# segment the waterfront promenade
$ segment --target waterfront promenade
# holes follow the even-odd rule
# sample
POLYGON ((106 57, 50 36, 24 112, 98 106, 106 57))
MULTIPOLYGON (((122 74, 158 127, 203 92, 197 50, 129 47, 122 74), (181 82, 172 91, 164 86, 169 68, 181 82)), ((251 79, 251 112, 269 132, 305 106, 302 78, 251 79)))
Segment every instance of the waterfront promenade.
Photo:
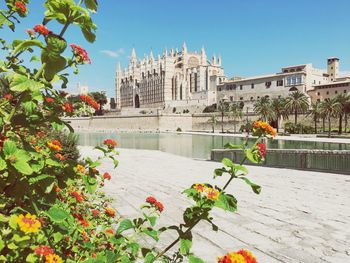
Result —
MULTIPOLYGON (((262 191, 261 195, 255 195, 246 184, 240 181, 235 182, 228 190, 238 198, 238 212, 233 214, 219 210, 214 210, 215 223, 221 228, 218 232, 213 232, 209 224, 201 223, 194 230, 194 241, 193 252, 207 262, 215 262, 217 256, 222 255, 228 251, 242 248, 251 249, 261 263, 283 262, 288 263, 296 262, 309 263, 341 263, 350 262, 350 208, 349 204, 350 196, 350 176, 334 174, 249 166, 249 179, 262 186, 262 191)), ((158 151, 120 149, 120 165, 114 172, 112 163, 107 162, 102 165, 101 172, 108 171, 112 174, 112 180, 105 185, 106 193, 115 199, 114 205, 120 215, 131 217, 137 217, 140 212, 139 208, 147 196, 153 195, 164 203, 165 209, 159 222, 161 226, 168 224, 176 224, 181 222, 183 209, 192 202, 180 194, 182 190, 196 182, 204 182, 213 183, 212 174, 214 169, 220 167, 220 163, 200 160, 195 160, 158 151)), ((168 232, 163 237, 159 247, 163 248, 174 239, 176 233, 168 232)), ((82 147, 82 155, 96 156, 98 152, 92 152, 90 147, 82 147)), ((216 180, 217 185, 222 185, 224 180, 216 180)))

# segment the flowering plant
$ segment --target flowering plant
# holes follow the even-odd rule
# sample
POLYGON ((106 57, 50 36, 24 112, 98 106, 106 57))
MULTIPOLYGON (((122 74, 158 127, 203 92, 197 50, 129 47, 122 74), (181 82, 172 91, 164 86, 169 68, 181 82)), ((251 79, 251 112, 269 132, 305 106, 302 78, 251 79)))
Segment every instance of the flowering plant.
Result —
MULTIPOLYGON (((228 159, 223 160, 224 167, 215 170, 215 177, 228 175, 228 182, 222 187, 205 183, 195 184, 183 192, 194 202, 185 211, 183 216, 184 222, 178 226, 157 227, 157 220, 166 208, 162 202, 153 196, 147 197, 141 208, 140 217, 132 219, 121 217, 111 204, 111 200, 105 196, 103 189, 105 180, 111 180, 114 175, 111 171, 103 171, 100 167, 103 160, 113 161, 115 169, 118 165, 116 143, 113 139, 106 139, 101 146, 94 147, 100 153, 96 160, 88 157, 77 160, 68 157, 63 144, 59 139, 48 136, 46 131, 60 131, 65 128, 72 132, 73 128, 61 117, 79 115, 99 108, 98 103, 88 96, 84 95, 79 102, 73 104, 67 101, 66 94, 55 89, 54 85, 60 84, 63 89, 67 86, 69 72, 78 73, 78 67, 91 62, 86 50, 75 44, 71 44, 72 52, 67 51, 67 40, 63 37, 68 28, 73 25, 78 26, 87 41, 94 42, 96 26, 90 16, 97 11, 97 0, 46 0, 44 5, 46 9, 43 23, 33 26, 33 30, 27 30, 27 39, 14 41, 10 44, 1 38, 2 50, 8 53, 5 60, 0 60, 0 75, 8 82, 8 86, 3 87, 5 95, 0 100, 0 262, 133 262, 141 260, 145 262, 180 262, 187 258, 190 263, 204 262, 191 252, 192 242, 192 229, 202 220, 209 222, 215 231, 219 228, 213 222, 210 214, 213 208, 234 212, 237 207, 237 201, 233 195, 227 192, 227 188, 233 179, 241 179, 251 186, 255 193, 259 193, 261 188, 247 179, 248 169, 242 165, 246 159, 256 162, 261 161, 265 154, 262 146, 257 144, 261 138, 273 135, 273 131, 268 125, 257 125, 255 129, 258 137, 257 143, 253 147, 239 146, 247 156, 239 165, 228 159), (179 237, 167 247, 161 250, 156 243, 165 231, 176 231, 179 237), (62 26, 60 32, 53 32, 50 25, 55 21, 62 26), (33 56, 27 61, 24 54, 39 52, 41 57, 33 56), (173 255, 169 255, 169 250, 179 243, 179 247, 173 255), (40 62, 41 66, 37 69, 29 63, 35 61, 40 62)), ((7 26, 14 31, 16 23, 28 13, 28 0, 5 0, 6 8, 0 10, 0 28, 7 26)), ((237 252, 235 256, 230 254, 222 259, 218 258, 219 262, 254 262, 249 252, 237 252), (233 261, 234 256, 242 261, 233 261)))

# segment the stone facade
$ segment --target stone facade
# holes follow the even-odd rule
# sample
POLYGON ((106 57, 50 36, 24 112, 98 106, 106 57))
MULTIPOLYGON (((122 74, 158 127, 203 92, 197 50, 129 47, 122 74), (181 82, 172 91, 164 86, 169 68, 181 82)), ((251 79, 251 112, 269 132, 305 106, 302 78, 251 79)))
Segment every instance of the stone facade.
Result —
MULTIPOLYGON (((305 93, 307 95, 313 100, 317 100, 316 96, 311 96, 315 90, 322 88, 326 85, 337 85, 344 81, 344 78, 339 78, 339 59, 335 58, 329 58, 327 61, 327 70, 318 69, 313 67, 312 64, 306 64, 294 66, 283 67, 280 72, 268 75, 245 78, 236 77, 219 85, 218 84, 217 101, 236 101, 244 103, 244 110, 253 110, 254 104, 259 98, 266 96, 271 98, 282 97, 286 97, 291 92, 298 90, 305 93)), ((340 88, 343 93, 343 86, 338 88, 340 88)))
POLYGON ((128 67, 122 71, 118 62, 116 74, 116 103, 118 109, 129 108, 161 108, 181 106, 210 105, 216 102, 216 95, 217 85, 225 81, 226 79, 222 65, 220 55, 218 58, 214 55, 211 61, 207 61, 207 56, 203 47, 200 52, 189 52, 184 42, 181 52, 171 49, 169 53, 165 48, 163 55, 158 55, 156 59, 152 52, 147 56, 140 60, 137 57, 135 49, 133 49, 128 67))

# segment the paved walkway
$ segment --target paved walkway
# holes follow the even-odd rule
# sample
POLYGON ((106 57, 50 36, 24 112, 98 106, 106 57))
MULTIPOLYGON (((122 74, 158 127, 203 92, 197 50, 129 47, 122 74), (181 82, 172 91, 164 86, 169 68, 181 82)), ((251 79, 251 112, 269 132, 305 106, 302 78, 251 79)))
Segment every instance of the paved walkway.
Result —
MULTIPOLYGON (((260 263, 289 262, 316 263, 343 263, 350 262, 350 176, 251 166, 248 171, 252 174, 248 177, 263 187, 261 195, 255 195, 242 181, 237 181, 227 189, 238 198, 239 211, 234 214, 215 209, 213 213, 216 223, 221 229, 217 232, 213 232, 209 224, 201 223, 194 229, 194 243, 193 252, 208 262, 215 262, 217 256, 222 255, 226 252, 245 248, 251 250, 257 257, 260 263)), ((212 170, 222 165, 214 162, 195 160, 157 151, 120 149, 120 165, 116 171, 112 171, 112 164, 108 162, 103 164, 102 169, 110 171, 113 179, 105 186, 107 193, 115 199, 115 207, 121 215, 131 217, 138 216, 140 205, 148 195, 153 195, 164 203, 165 209, 159 224, 176 224, 181 221, 183 209, 192 203, 180 192, 195 182, 212 182, 212 170)), ((175 236, 174 232, 164 233, 159 248, 164 248, 175 236)), ((83 154, 96 155, 87 147, 82 147, 83 154)), ((216 180, 217 185, 222 185, 224 181, 216 180)))

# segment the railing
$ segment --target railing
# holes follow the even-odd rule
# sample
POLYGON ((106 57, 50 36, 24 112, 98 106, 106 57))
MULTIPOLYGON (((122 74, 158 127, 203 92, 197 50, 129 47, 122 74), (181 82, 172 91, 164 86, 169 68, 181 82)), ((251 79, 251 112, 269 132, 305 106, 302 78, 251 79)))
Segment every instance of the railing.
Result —
MULTIPOLYGON (((287 149, 267 149, 267 154, 265 162, 260 166, 275 167, 308 170, 312 170, 326 172, 330 172, 346 174, 350 174, 350 151, 346 150, 309 150, 287 149)), ((220 161, 225 157, 230 159, 237 163, 244 158, 244 154, 239 150, 213 149, 211 152, 211 160, 216 161, 220 161)), ((246 164, 254 165, 247 160, 246 164)))

